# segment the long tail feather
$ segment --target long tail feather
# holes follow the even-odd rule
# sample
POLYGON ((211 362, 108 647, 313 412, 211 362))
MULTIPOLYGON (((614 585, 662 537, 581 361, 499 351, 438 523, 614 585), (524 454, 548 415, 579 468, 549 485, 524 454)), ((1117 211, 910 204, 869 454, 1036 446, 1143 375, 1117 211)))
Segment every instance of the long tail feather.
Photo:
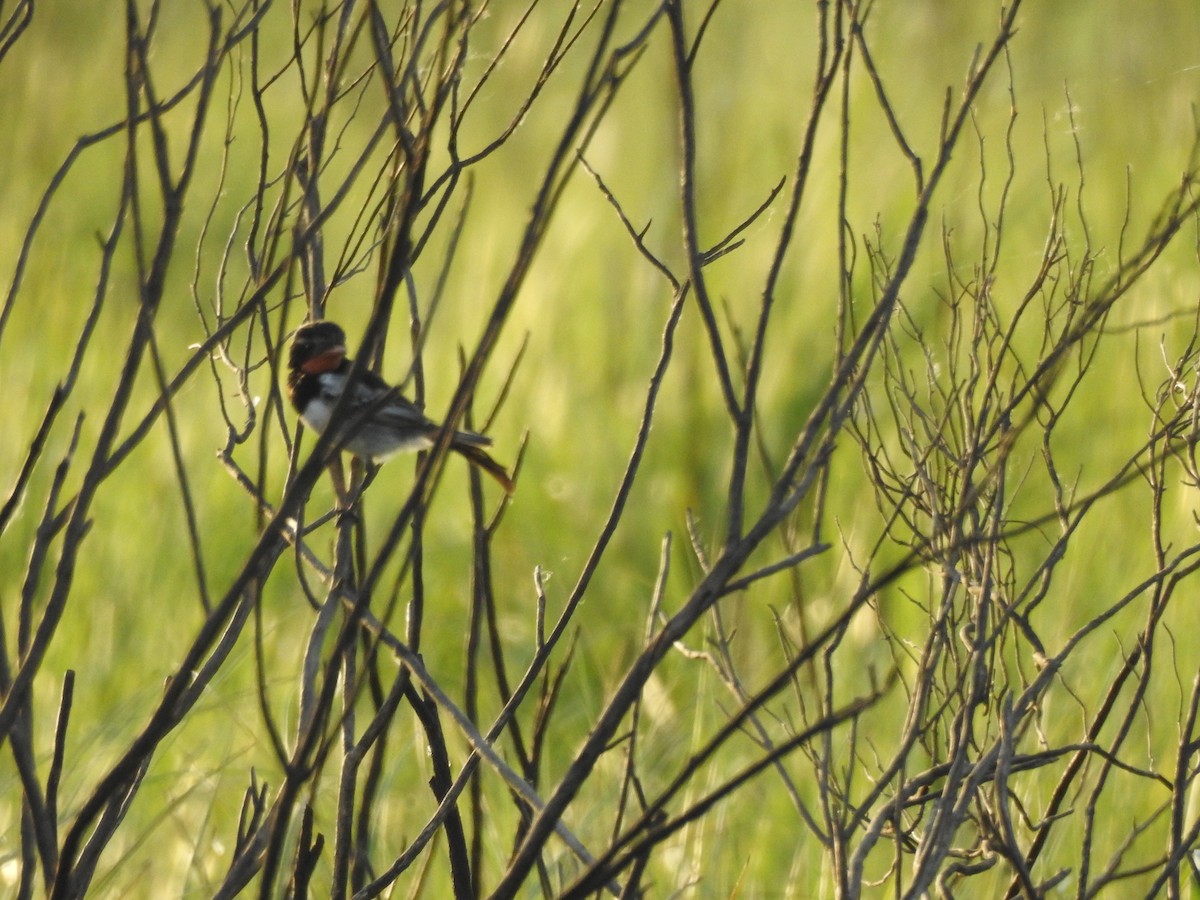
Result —
POLYGON ((512 495, 515 486, 506 469, 486 452, 479 447, 471 444, 456 440, 450 447, 458 453, 492 477, 503 487, 507 494, 512 495))

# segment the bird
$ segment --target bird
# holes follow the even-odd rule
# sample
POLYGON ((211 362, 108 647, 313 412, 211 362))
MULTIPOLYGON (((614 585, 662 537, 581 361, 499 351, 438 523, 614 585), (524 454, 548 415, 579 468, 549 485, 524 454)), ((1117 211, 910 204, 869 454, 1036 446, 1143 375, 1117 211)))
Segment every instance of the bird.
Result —
MULTIPOLYGON (((365 369, 359 372, 350 397, 341 414, 337 440, 340 448, 371 463, 380 463, 400 452, 427 449, 434 445, 443 427, 425 416, 419 407, 407 399, 374 372, 365 369)), ((320 435, 328 427, 333 412, 346 387, 353 362, 347 355, 345 331, 337 324, 328 320, 316 320, 303 325, 296 331, 290 348, 287 387, 290 402, 305 425, 320 435)), ((490 437, 471 431, 456 429, 448 446, 499 482, 508 494, 513 494, 514 484, 506 469, 482 448, 492 445, 490 437)))

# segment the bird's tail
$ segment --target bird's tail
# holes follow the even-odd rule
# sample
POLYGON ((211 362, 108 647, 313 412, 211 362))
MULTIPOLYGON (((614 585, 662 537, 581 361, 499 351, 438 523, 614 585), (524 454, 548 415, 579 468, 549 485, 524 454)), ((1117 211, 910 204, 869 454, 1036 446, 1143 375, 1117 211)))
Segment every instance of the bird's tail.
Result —
POLYGON ((490 446, 493 442, 491 438, 486 435, 467 430, 456 430, 451 444, 456 447, 464 445, 468 445, 476 447, 485 447, 490 446))
POLYGON ((515 486, 507 470, 486 452, 474 443, 470 443, 456 438, 450 447, 496 480, 510 496, 513 493, 515 486))

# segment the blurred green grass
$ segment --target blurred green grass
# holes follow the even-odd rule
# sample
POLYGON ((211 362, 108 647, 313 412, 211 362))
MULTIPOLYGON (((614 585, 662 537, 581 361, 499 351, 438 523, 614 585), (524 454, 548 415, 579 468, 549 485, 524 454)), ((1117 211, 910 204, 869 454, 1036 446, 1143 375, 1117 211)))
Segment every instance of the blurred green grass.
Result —
MULTIPOLYGON (((497 542, 497 590, 508 636, 519 649, 532 631, 532 567, 547 568, 552 608, 566 595, 606 512, 629 449, 669 300, 585 175, 577 173, 524 290, 497 359, 512 358, 526 332, 530 343, 511 398, 492 430, 503 457, 528 427, 531 441, 520 490, 497 542)), ((1013 281, 1036 264, 1046 229, 1046 142, 1057 178, 1074 185, 1074 147, 1067 117, 1069 91, 1088 179, 1083 198, 1094 243, 1115 252, 1130 177, 1135 238, 1185 165, 1200 77, 1195 51, 1199 16, 1189 2, 1159 3, 1151 14, 1113 0, 1085 5, 1029 5, 1011 52, 1019 113, 1013 139, 1018 166, 1005 241, 1013 281)), ((165 430, 161 427, 99 499, 70 608, 38 687, 39 731, 47 742, 61 670, 80 672, 70 751, 90 764, 66 773, 66 810, 144 720, 200 617, 165 430)), ((705 334, 689 311, 664 392, 633 517, 623 525, 580 616, 581 650, 555 761, 565 761, 637 645, 665 529, 675 534, 667 606, 684 598, 697 573, 685 540, 684 509, 694 510, 706 540, 719 540, 730 433, 712 384, 705 334)), ((719 13, 701 56, 701 214, 710 239, 746 215, 792 168, 812 76, 809 13, 778 3, 766 14, 719 13)), ((103 893, 136 897, 139 884, 172 885, 201 896, 225 859, 205 841, 229 833, 251 763, 272 770, 257 717, 230 719, 228 710, 254 711, 252 654, 246 642, 202 711, 163 748, 126 827, 128 859, 107 855, 103 893)), ((40 191, 76 137, 120 116, 121 16, 61 2, 41 4, 31 30, 0 70, 0 156, 0 274, 6 283, 40 191)), ((120 158, 114 147, 91 152, 49 213, 0 351, 10 437, 0 444, 0 472, 7 487, 75 339, 94 285, 96 241, 115 203, 120 158)), ((443 409, 453 387, 458 344, 472 345, 511 258, 562 95, 552 92, 508 146, 479 167, 462 250, 425 354, 431 412, 443 409)), ((823 129, 811 193, 785 273, 762 400, 764 437, 778 460, 828 375, 836 280, 836 135, 823 129)), ((586 154, 663 257, 679 264, 673 112, 666 46, 658 39, 586 154)), ((997 13, 988 4, 878 4, 872 46, 916 150, 930 155, 946 88, 957 91, 976 43, 987 38, 997 13)), ((723 897, 738 886, 821 880, 820 854, 777 833, 801 830, 767 774, 753 789, 678 841, 666 857, 702 879, 702 895, 723 897)), ((223 433, 211 382, 200 377, 176 400, 213 590, 220 592, 255 535, 246 500, 215 461, 223 433)), ((430 667, 457 689, 469 555, 461 465, 451 460, 429 526, 431 596, 425 651, 430 667)), ((1090 397, 1061 427, 1064 444, 1075 443, 1081 483, 1100 477, 1144 431, 1146 416, 1130 385, 1134 357, 1153 370, 1157 348, 1116 343, 1088 379, 1090 397)), ((893 248, 913 182, 877 115, 855 126, 850 220, 857 236, 870 232, 876 219, 893 248)), ((81 455, 92 447, 136 309, 126 269, 105 308, 80 388, 51 438, 51 458, 65 453, 73 416, 85 411, 81 455)), ((1143 569, 1149 547, 1100 523, 1077 539, 1097 550, 1061 587, 1065 635, 1087 614, 1086 604, 1143 569)), ((294 683, 310 617, 281 565, 264 609, 277 715, 294 716, 294 683)), ((714 293, 748 327, 783 205, 749 231, 747 246, 710 269, 714 293)), ((158 327, 169 372, 201 336, 187 288, 201 211, 190 210, 170 299, 158 327)), ((504 120, 551 30, 543 24, 522 43, 481 99, 480 136, 504 120)), ((0 585, 8 621, 48 478, 36 476, 23 512, 0 541, 0 585)), ((942 213, 966 248, 976 228, 977 149, 967 140, 941 195, 942 213)), ((723 690, 692 662, 672 659, 662 672, 664 734, 688 719, 693 692, 719 702, 723 690)), ((1182 253, 1161 270, 1129 318, 1149 320, 1195 300, 1198 276, 1182 253)), ((173 12, 160 27, 164 42, 152 61, 165 86, 183 75, 200 50, 186 34, 196 15, 173 12)), ((996 80, 979 105, 991 187, 1002 182, 1009 97, 996 80)), ((833 614, 849 573, 837 552, 805 571, 813 618, 833 614)), ((369 506, 375 534, 388 522, 388 497, 403 497, 412 469, 400 461, 382 472, 369 506)), ((331 311, 348 324, 365 320, 372 280, 368 274, 338 290, 331 311)), ((775 637, 757 609, 740 617, 737 650, 748 663, 775 637)), ((411 834, 431 805, 425 796, 389 808, 384 837, 411 834)), ((939 255, 923 254, 911 292, 945 281, 939 255)), ((1122 494, 1109 521, 1145 522, 1143 504, 1122 494)), ((1097 642, 1085 661, 1105 675, 1117 663, 1116 647, 1097 642)), ((868 513, 842 524, 855 544, 873 539, 877 525, 868 513)), ((790 603, 788 585, 770 581, 753 603, 790 603)), ((499 12, 480 28, 479 52, 511 22, 499 12)), ((0 834, 14 836, 17 808, 0 802, 0 834)), ((430 284, 439 259, 433 253, 415 269, 418 285, 430 284)), ((676 765, 686 750, 665 739, 657 750, 676 765)), ((408 361, 397 340, 387 369, 399 375, 408 361)), ((848 497, 863 487, 854 472, 838 472, 848 497)), ((870 88, 859 76, 852 102, 870 105, 870 88)), ((144 378, 134 410, 145 409, 155 390, 144 378)), ((498 836, 491 872, 500 871, 508 836, 498 836)), ((228 191, 244 190, 252 173, 234 171, 228 191)), ((482 386, 480 405, 499 387, 498 369, 482 386)), ((418 741, 402 765, 427 766, 418 741)), ((932 301, 914 295, 906 302, 936 317, 932 301)), ((398 770, 396 785, 417 783, 398 770)), ((254 388, 266 395, 265 369, 254 388)))

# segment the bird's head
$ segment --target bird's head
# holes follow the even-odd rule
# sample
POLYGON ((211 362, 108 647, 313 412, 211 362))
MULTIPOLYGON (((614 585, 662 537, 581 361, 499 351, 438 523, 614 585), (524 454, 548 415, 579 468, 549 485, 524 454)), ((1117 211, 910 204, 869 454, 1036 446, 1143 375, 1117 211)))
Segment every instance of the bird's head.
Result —
POLYGON ((341 327, 330 321, 316 321, 300 327, 295 333, 290 350, 289 367, 294 371, 300 371, 310 374, 318 374, 334 370, 340 366, 346 355, 345 334, 341 327))

